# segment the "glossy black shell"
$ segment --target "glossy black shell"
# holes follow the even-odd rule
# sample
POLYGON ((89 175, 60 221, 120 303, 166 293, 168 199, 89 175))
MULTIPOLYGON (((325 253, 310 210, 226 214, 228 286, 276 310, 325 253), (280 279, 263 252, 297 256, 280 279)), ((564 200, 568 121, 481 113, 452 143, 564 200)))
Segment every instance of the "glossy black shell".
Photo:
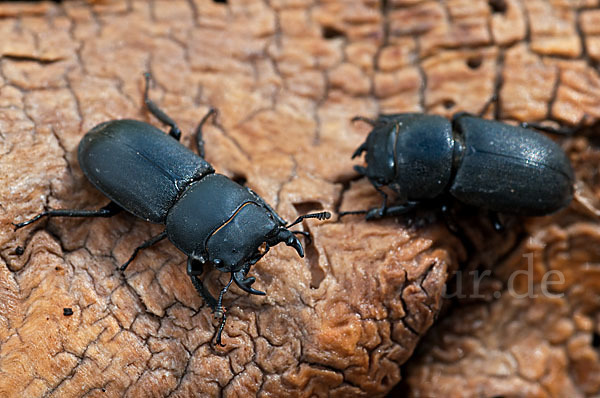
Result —
POLYGON ((169 239, 182 251, 194 257, 201 256, 210 261, 217 257, 226 266, 232 266, 253 255, 260 245, 274 233, 281 224, 276 220, 274 215, 246 188, 219 174, 212 174, 205 177, 200 181, 190 184, 178 201, 174 204, 167 217, 166 224, 169 239))
POLYGON ((225 272, 237 271, 246 264, 252 264, 263 255, 259 250, 260 244, 276 245, 287 234, 280 232, 285 223, 263 200, 251 191, 222 175, 216 174, 210 164, 170 136, 149 124, 133 120, 117 120, 100 124, 87 133, 80 143, 78 156, 81 168, 92 184, 123 209, 145 220, 166 225, 167 236, 174 245, 187 255, 205 262, 219 261, 215 268, 225 272))
POLYGON ((79 163, 83 172, 93 185, 122 208, 138 217, 154 223, 164 223, 168 212, 184 189, 192 182, 214 172, 210 164, 177 141, 154 126, 135 120, 116 120, 99 124, 87 133, 80 142, 78 152, 79 163))
POLYGON ((548 214, 567 206, 572 201, 574 176, 570 162, 563 150, 549 138, 532 130, 470 116, 462 116, 455 121, 454 129, 463 142, 463 153, 449 192, 464 203, 501 212, 536 216, 548 214))
POLYGON ((510 125, 465 114, 457 114, 452 122, 440 116, 410 113, 381 115, 374 124, 373 129, 360 149, 365 150, 367 166, 365 174, 376 186, 388 186, 398 193, 400 203, 430 199, 448 193, 467 204, 499 212, 536 216, 548 214, 567 206, 572 199, 573 193, 574 174, 568 158, 560 146, 544 135, 533 130, 510 125))
POLYGON ((446 188, 451 178, 451 166, 453 157, 454 145, 451 126, 447 119, 439 116, 414 113, 382 115, 367 139, 367 149, 366 160, 368 164, 367 175, 376 180, 381 178, 382 183, 387 184, 400 195, 400 200, 430 199, 440 195, 446 188))

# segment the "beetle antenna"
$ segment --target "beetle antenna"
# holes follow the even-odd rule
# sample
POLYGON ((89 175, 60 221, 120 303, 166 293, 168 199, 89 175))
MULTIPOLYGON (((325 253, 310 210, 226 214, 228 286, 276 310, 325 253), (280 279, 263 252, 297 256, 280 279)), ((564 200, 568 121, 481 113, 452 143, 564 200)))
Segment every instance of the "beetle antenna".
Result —
POLYGON ((314 213, 302 215, 297 218, 294 222, 284 227, 287 229, 301 222, 302 220, 310 218, 316 218, 320 220, 325 220, 330 218, 331 217, 331 213, 324 211, 325 212, 314 213))

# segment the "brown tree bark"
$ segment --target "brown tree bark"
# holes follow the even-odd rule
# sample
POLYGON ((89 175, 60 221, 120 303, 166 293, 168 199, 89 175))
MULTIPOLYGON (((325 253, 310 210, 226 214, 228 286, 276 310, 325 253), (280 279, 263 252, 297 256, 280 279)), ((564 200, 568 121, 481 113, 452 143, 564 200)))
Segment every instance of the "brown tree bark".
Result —
MULTIPOLYGON (((245 182, 288 220, 310 210, 352 210, 378 205, 380 197, 364 179, 356 179, 350 155, 368 134, 368 125, 349 122, 354 115, 415 111, 450 115, 459 109, 477 113, 496 92, 499 96, 487 116, 513 121, 551 120, 575 125, 586 115, 591 122, 600 114, 597 39, 595 2, 495 1, 417 1, 200 0, 134 1, 0 3, 0 223, 0 396, 343 396, 385 396, 402 378, 401 368, 447 302, 453 306, 407 369, 405 385, 415 396, 488 393, 563 396, 567 392, 592 395, 598 391, 597 374, 584 370, 599 364, 592 335, 599 332, 596 273, 597 221, 574 207, 551 217, 522 223, 509 216, 507 232, 495 233, 485 214, 455 207, 462 235, 451 234, 433 209, 408 216, 368 223, 358 216, 302 224, 314 237, 304 260, 281 244, 250 269, 265 297, 249 296, 234 286, 224 298, 229 314, 221 349, 213 344, 216 322, 188 280, 183 254, 166 241, 142 252, 123 275, 116 270, 139 244, 162 230, 124 213, 109 219, 52 219, 15 232, 11 225, 48 208, 99 208, 108 202, 83 176, 75 156, 80 138, 94 125, 110 119, 133 118, 164 128, 143 108, 143 72, 150 71, 156 81, 150 95, 184 130, 182 141, 192 148, 192 130, 211 105, 220 111, 216 124, 205 129, 207 159, 219 172, 245 182), (523 268, 522 252, 533 251, 537 273, 555 267, 570 275, 564 301, 516 301, 503 288, 512 271, 523 268), (443 300, 444 285, 458 270, 493 269, 484 284, 489 302, 443 300), (477 367, 501 357, 513 364, 504 384, 497 382, 500 373, 482 373, 477 367), (518 339, 504 329, 510 319, 526 335, 518 339), (556 319, 523 314, 551 309, 556 319), (547 337, 548 324, 561 328, 556 339, 547 337), (573 272, 569 259, 580 265, 573 272)), ((597 153, 584 136, 566 142, 580 178, 597 194, 597 153)), ((205 281, 214 294, 227 280, 227 276, 210 269, 205 281)))

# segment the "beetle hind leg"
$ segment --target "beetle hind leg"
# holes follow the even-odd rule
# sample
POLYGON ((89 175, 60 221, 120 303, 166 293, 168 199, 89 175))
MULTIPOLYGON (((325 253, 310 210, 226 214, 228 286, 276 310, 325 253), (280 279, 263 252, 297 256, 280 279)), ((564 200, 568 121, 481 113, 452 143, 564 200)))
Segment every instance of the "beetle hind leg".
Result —
POLYGON ((97 210, 77 210, 63 209, 49 210, 41 213, 26 221, 19 223, 12 223, 16 230, 17 230, 35 222, 44 217, 101 217, 106 218, 111 217, 119 213, 123 209, 114 202, 110 202, 109 204, 97 210))
POLYGON ((575 132, 581 128, 581 126, 575 126, 571 127, 565 126, 557 127, 553 127, 537 123, 521 122, 519 125, 520 127, 528 129, 534 129, 548 133, 556 135, 565 136, 572 136, 575 132))
POLYGON ((118 269, 123 272, 128 266, 136 257, 139 252, 140 251, 153 245, 157 243, 167 237, 167 233, 166 230, 142 243, 141 245, 136 248, 128 260, 122 265, 118 269))

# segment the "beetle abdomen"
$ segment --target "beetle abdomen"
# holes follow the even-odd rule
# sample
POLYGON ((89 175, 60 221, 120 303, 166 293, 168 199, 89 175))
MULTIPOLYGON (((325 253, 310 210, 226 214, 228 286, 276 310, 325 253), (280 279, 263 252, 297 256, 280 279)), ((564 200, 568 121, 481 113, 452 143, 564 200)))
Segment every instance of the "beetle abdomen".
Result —
POLYGON ((80 142, 78 153, 79 163, 84 174, 100 191, 127 211, 145 220, 157 223, 164 223, 167 213, 179 195, 190 182, 214 172, 213 168, 203 159, 165 133, 149 124, 133 120, 117 120, 99 124, 87 133, 80 142))
POLYGON ((513 213, 532 216, 549 214, 569 204, 572 198, 573 173, 570 163, 563 150, 546 136, 530 130, 501 123, 469 116, 462 116, 456 120, 454 128, 458 134, 462 134, 464 142, 464 153, 449 192, 464 203, 500 212, 513 213))

